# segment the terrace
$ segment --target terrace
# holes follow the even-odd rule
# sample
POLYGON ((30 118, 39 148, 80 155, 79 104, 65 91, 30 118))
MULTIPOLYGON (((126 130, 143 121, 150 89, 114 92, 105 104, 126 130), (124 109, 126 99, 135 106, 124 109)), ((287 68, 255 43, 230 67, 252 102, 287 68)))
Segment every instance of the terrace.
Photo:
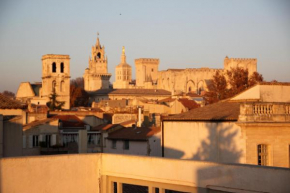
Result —
POLYGON ((0 189, 2 193, 18 192, 26 193, 43 192, 85 192, 106 193, 137 192, 160 193, 187 192, 195 193, 218 192, 290 192, 289 180, 290 178, 290 169, 285 168, 265 167, 249 165, 229 164, 223 164, 208 162, 194 161, 149 157, 106 154, 78 154, 74 155, 64 155, 44 156, 13 158, 0 159, 1 176, 0 177, 0 189))

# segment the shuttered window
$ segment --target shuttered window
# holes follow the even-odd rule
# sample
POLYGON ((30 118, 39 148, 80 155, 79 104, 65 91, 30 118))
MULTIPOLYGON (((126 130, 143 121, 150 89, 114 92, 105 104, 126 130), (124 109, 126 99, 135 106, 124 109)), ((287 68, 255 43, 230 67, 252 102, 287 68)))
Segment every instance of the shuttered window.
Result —
POLYGON ((269 165, 269 154, 268 145, 263 144, 259 144, 258 147, 258 165, 266 166, 269 165))

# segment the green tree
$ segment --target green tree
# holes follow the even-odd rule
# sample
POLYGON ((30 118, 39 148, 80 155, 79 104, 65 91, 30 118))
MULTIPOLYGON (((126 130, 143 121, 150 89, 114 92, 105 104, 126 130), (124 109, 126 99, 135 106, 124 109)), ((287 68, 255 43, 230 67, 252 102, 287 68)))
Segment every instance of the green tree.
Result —
POLYGON ((47 105, 51 111, 57 110, 61 110, 65 103, 66 102, 58 101, 57 99, 58 95, 56 93, 54 89, 52 93, 51 93, 49 97, 50 101, 47 104, 47 105))

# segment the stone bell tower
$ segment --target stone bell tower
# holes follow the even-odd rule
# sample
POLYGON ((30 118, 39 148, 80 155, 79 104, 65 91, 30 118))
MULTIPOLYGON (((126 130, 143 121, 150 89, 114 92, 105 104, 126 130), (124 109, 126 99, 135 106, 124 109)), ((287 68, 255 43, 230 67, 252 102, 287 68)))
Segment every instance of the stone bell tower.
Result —
POLYGON ((70 60, 69 55, 60 55, 48 54, 42 56, 42 97, 47 98, 48 102, 49 101, 49 97, 54 91, 58 95, 57 100, 65 102, 63 109, 70 109, 70 60))
POLYGON ((97 41, 95 45, 96 46, 92 46, 91 53, 91 57, 89 57, 89 68, 86 69, 84 75, 83 74, 84 80, 85 91, 95 91, 99 89, 108 89, 109 87, 109 80, 111 76, 107 69, 107 57, 105 54, 105 47, 100 45, 99 37, 97 37, 97 41))

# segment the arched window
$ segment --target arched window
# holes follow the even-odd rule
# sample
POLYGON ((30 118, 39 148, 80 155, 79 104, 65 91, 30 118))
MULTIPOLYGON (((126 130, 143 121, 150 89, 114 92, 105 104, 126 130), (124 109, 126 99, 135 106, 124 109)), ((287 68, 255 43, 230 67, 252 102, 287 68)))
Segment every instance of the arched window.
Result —
POLYGON ((64 73, 64 63, 62 62, 60 67, 61 73, 64 73))
POLYGON ((55 92, 56 85, 56 81, 53 81, 52 84, 52 91, 55 92))
POLYGON ((60 88, 60 92, 64 92, 65 91, 64 82, 65 81, 61 81, 60 88))
POLYGON ((101 59, 101 53, 99 52, 98 51, 97 58, 101 59))
POLYGON ((56 71, 56 63, 54 61, 52 64, 52 72, 55 73, 56 71))

